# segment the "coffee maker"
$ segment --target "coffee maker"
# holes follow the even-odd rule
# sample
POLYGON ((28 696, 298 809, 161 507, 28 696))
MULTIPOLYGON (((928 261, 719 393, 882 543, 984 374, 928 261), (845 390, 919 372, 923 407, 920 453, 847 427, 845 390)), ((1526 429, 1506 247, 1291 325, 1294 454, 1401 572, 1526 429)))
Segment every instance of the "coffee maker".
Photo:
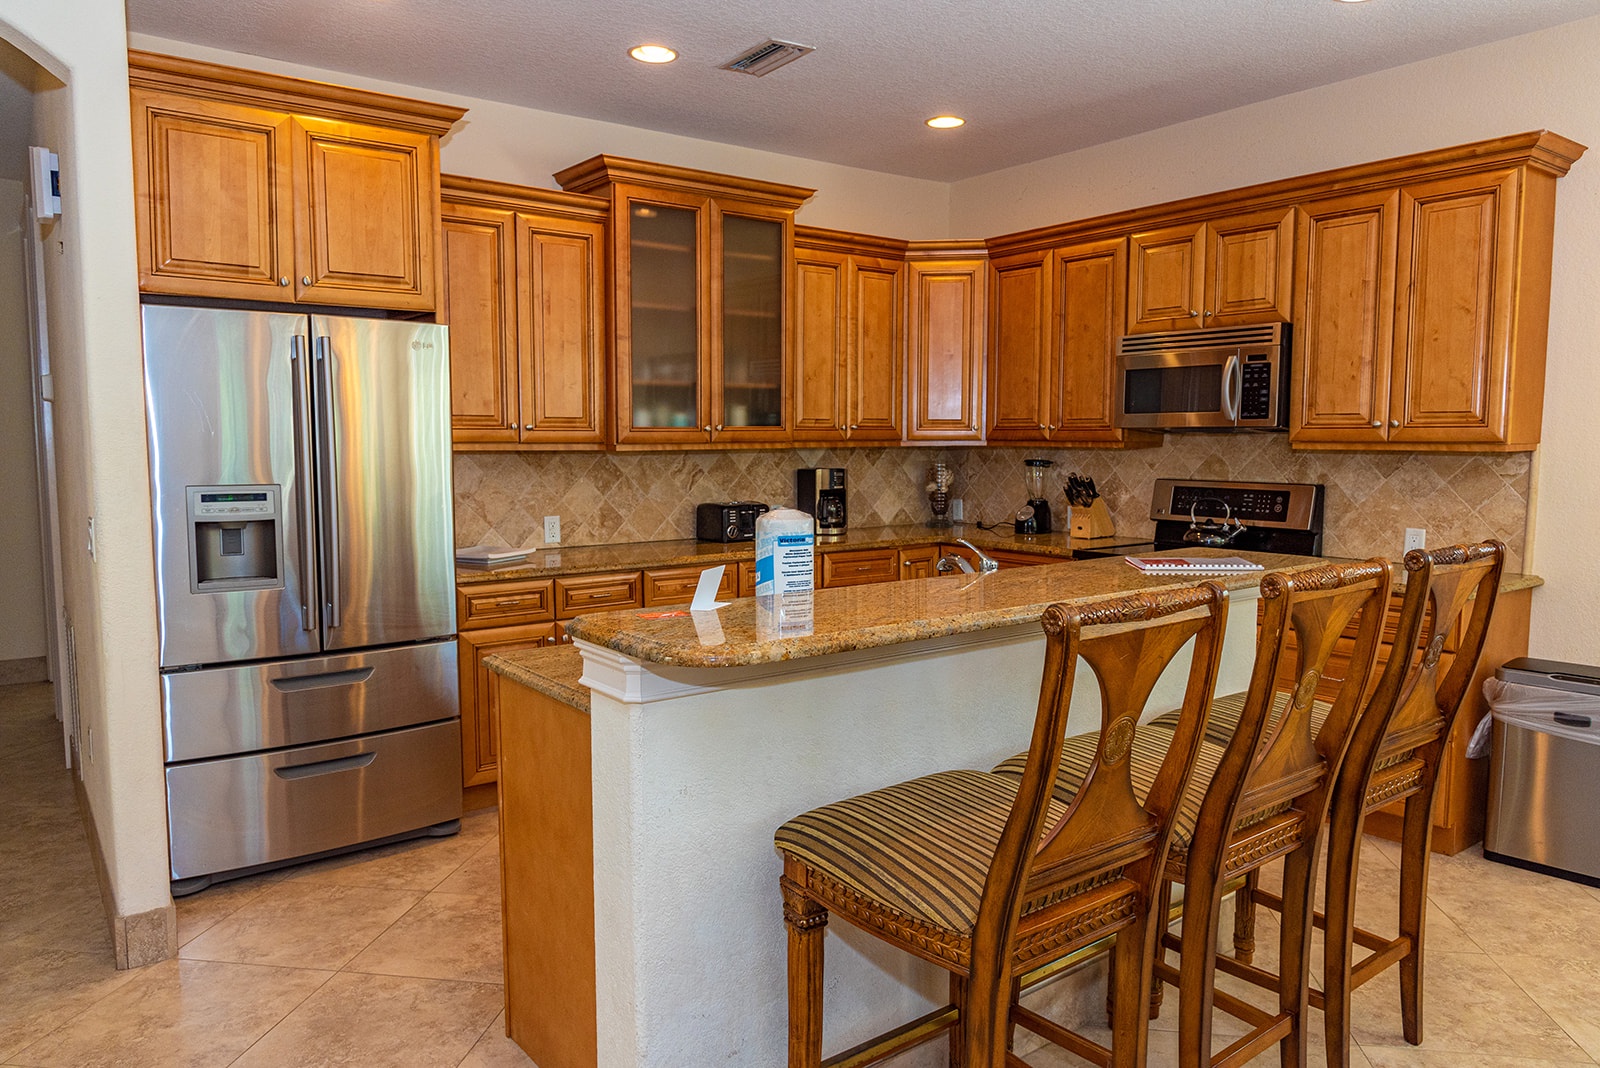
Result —
POLYGON ((846 468, 802 468, 796 470, 796 497, 798 509, 813 516, 816 523, 816 531, 819 536, 840 535, 846 533, 847 517, 846 492, 846 468))

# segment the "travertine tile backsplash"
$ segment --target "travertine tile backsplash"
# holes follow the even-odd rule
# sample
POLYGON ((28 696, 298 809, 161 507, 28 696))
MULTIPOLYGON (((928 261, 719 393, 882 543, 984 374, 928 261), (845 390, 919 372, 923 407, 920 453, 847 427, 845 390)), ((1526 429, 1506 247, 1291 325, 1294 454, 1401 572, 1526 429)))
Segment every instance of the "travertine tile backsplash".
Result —
POLYGON ((1063 526, 1067 507, 1060 484, 1073 469, 1094 478, 1120 533, 1149 535, 1148 508, 1153 482, 1158 476, 1323 483, 1326 487, 1326 555, 1399 557, 1406 527, 1425 527, 1430 546, 1497 536, 1508 544, 1510 571, 1522 565, 1531 475, 1529 454, 1456 454, 1293 451, 1282 434, 1168 434, 1160 448, 1127 451, 977 448, 794 449, 666 453, 457 453, 454 462, 457 545, 491 542, 520 548, 540 545, 543 515, 560 515, 567 546, 694 537, 694 506, 701 501, 757 500, 792 507, 795 467, 847 467, 851 525, 922 523, 931 515, 924 490, 929 464, 944 460, 956 471, 952 495, 965 501, 967 519, 991 524, 1008 518, 1023 501, 1022 459, 1035 456, 1052 459, 1051 499, 1063 526))

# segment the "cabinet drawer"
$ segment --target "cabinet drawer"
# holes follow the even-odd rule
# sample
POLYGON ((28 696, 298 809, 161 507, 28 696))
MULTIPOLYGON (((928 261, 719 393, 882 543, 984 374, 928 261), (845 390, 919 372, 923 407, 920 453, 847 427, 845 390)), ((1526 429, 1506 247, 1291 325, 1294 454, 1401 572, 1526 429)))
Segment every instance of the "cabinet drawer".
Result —
POLYGON ((466 630, 487 626, 499 626, 548 621, 554 618, 551 579, 500 582, 458 588, 458 630, 466 630))
MULTIPOLYGON (((642 574, 642 600, 645 607, 684 604, 692 601, 701 575, 705 570, 718 565, 706 565, 646 570, 642 574)), ((737 565, 729 563, 725 568, 718 586, 718 599, 737 597, 737 565)))
POLYGON ((738 596, 743 597, 755 596, 757 583, 756 578, 756 572, 754 560, 743 560, 737 566, 738 580, 738 596))
POLYGON ((558 619, 567 619, 586 612, 640 607, 641 574, 636 572, 594 574, 554 579, 555 612, 558 619))
POLYGON ((899 578, 899 552, 892 548, 832 552, 821 555, 821 585, 825 588, 893 581, 899 578))

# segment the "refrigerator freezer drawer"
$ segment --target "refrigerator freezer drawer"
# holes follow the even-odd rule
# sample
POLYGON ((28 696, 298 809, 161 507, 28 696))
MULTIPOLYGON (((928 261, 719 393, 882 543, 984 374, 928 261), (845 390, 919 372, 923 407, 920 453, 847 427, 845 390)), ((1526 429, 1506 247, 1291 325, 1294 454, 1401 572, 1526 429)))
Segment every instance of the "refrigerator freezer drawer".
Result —
POLYGON ((166 769, 172 878, 177 880, 306 856, 410 831, 458 818, 461 813, 459 720, 453 720, 356 739, 265 754, 199 762, 166 769))
POLYGON ((459 715, 456 641, 450 640, 342 655, 177 672, 162 676, 166 763, 188 761, 326 741, 455 717, 459 715))
POLYGON ((1521 866, 1529 866, 1600 886, 1600 833, 1593 814, 1600 808, 1600 745, 1495 721, 1490 792, 1484 848, 1486 856, 1521 866))

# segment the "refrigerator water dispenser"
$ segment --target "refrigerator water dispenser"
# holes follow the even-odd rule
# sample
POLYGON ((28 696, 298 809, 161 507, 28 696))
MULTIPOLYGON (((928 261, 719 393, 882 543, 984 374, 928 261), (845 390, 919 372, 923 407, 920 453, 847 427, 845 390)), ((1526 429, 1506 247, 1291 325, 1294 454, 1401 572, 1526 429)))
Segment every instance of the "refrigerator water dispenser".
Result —
POLYGON ((237 590, 280 588, 283 584, 280 527, 279 487, 275 485, 187 487, 190 558, 190 588, 192 593, 219 593, 237 590))

